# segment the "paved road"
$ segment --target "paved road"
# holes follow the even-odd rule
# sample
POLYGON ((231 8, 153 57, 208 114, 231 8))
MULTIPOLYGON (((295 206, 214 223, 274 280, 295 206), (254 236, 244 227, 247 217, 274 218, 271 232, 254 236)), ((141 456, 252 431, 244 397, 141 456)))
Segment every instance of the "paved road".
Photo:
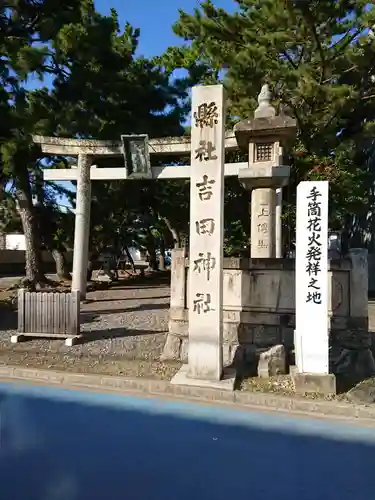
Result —
POLYGON ((375 430, 336 422, 287 417, 279 415, 142 398, 123 397, 111 394, 103 395, 43 387, 0 384, 0 473, 1 497, 8 500, 88 500, 125 498, 131 500, 211 500, 250 498, 257 500, 322 500, 373 500, 375 495, 372 475, 375 467, 375 430))

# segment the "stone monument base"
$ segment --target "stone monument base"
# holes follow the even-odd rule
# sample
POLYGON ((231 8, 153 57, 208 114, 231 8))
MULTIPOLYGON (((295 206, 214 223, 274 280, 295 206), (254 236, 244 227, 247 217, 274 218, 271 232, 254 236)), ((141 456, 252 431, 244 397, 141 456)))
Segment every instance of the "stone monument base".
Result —
MULTIPOLYGON (((295 296, 295 263, 293 259, 248 259, 224 258, 223 283, 224 294, 223 305, 223 366, 242 368, 249 374, 265 377, 287 373, 294 362, 295 296)), ((371 335, 368 329, 367 273, 358 256, 350 254, 345 258, 330 260, 328 277, 329 313, 328 321, 329 335, 329 372, 336 374, 336 381, 341 393, 344 378, 358 382, 370 376, 375 376, 375 364, 371 350, 371 335)), ((169 329, 162 356, 162 360, 177 360, 187 363, 189 347, 188 301, 189 291, 189 261, 185 256, 184 249, 177 249, 172 252, 171 302, 169 314, 169 329)))
POLYGON ((296 392, 301 394, 306 393, 312 393, 321 394, 327 396, 336 395, 336 378, 334 374, 330 374, 300 373, 295 372, 292 376, 296 392))
POLYGON ((170 383, 173 385, 182 385, 200 387, 204 388, 217 389, 227 391, 233 391, 234 389, 236 374, 235 370, 227 369, 224 370, 223 377, 221 380, 211 380, 192 378, 188 376, 188 365, 183 365, 177 373, 172 379, 170 383))

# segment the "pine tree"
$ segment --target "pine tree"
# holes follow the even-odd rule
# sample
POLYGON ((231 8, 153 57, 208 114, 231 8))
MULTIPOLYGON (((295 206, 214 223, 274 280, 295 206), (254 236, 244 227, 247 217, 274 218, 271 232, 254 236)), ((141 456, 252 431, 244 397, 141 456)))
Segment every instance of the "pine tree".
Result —
POLYGON ((369 159, 374 150, 369 141, 369 132, 375 116, 375 90, 374 86, 375 44, 374 37, 369 36, 369 28, 375 24, 375 9, 369 6, 367 0, 297 0, 237 0, 238 8, 234 14, 230 14, 206 1, 191 16, 180 10, 180 18, 174 27, 175 32, 189 43, 181 49, 172 47, 164 58, 170 66, 184 67, 196 73, 201 70, 201 81, 222 79, 228 92, 229 118, 234 120, 251 116, 256 104, 256 97, 262 84, 267 81, 273 90, 275 104, 291 110, 298 122, 298 136, 290 162, 293 168, 288 198, 291 208, 289 223, 293 223, 294 187, 301 179, 322 178, 331 180, 331 227, 351 226, 353 219, 348 214, 367 214, 370 202, 373 171, 369 167, 369 159))
MULTIPOLYGON (((46 234, 52 226, 40 222, 51 212, 52 206, 45 194, 36 211, 32 203, 32 195, 38 188, 38 180, 42 175, 43 164, 40 151, 32 142, 32 134, 119 139, 122 133, 147 133, 151 136, 174 135, 184 132, 180 122, 181 114, 187 110, 180 103, 187 95, 183 84, 171 85, 170 76, 156 61, 134 57, 140 31, 128 24, 121 30, 115 11, 109 16, 99 15, 91 0, 69 0, 62 2, 55 0, 11 0, 0 7, 0 142, 1 189, 12 184, 26 240, 26 279, 34 283, 45 280, 39 250, 44 243, 52 250, 62 250, 56 239, 59 233, 53 230, 55 236, 46 234), (42 81, 47 75, 52 81, 52 88, 43 87, 33 91, 28 89, 27 82, 37 75, 42 81)), ((94 199, 100 199, 100 190, 113 188, 108 184, 98 185, 94 185, 94 199)), ((123 202, 125 193, 116 187, 112 194, 123 202)), ((51 158, 49 166, 57 166, 66 160, 62 158, 51 158)), ((109 212, 113 209, 113 196, 106 207, 109 212)))

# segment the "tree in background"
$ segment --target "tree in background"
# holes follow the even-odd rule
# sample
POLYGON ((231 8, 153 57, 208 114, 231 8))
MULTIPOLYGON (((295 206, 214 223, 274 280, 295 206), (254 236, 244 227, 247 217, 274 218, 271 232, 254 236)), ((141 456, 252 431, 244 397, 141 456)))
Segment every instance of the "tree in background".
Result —
POLYGON ((255 99, 263 83, 268 82, 273 90, 276 105, 285 112, 292 112, 298 122, 298 136, 290 162, 292 166, 291 186, 285 192, 287 207, 286 215, 288 226, 294 225, 296 183, 304 179, 329 179, 331 183, 331 224, 333 228, 353 227, 353 214, 362 219, 367 217, 371 203, 374 170, 369 167, 374 154, 374 148, 369 139, 375 116, 375 91, 374 84, 375 42, 367 30, 375 24, 374 9, 364 0, 315 0, 311 1, 267 0, 237 0, 238 10, 232 15, 206 1, 190 15, 180 10, 180 17, 173 30, 189 43, 183 48, 170 48, 165 57, 166 65, 183 67, 194 73, 201 70, 201 82, 215 82, 221 77, 228 93, 229 117, 233 120, 250 116, 256 105, 255 99))
MULTIPOLYGON (((103 16, 96 12, 92 1, 88 0, 61 2, 45 0, 39 2, 14 0, 0 6, 0 46, 3 56, 0 60, 0 122, 8 125, 0 130, 1 191, 11 183, 19 212, 26 241, 26 279, 32 282, 41 282, 44 278, 39 248, 45 243, 51 250, 61 253, 61 240, 65 235, 52 230, 51 224, 45 224, 46 216, 59 217, 45 189, 41 190, 39 180, 45 163, 38 149, 31 142, 32 134, 104 138, 120 138, 121 133, 148 133, 151 137, 182 134, 181 118, 186 111, 186 87, 180 80, 171 85, 170 75, 153 60, 135 57, 139 33, 128 24, 121 31, 115 11, 109 16, 103 16), (52 80, 51 89, 28 90, 26 82, 36 75, 42 80, 47 76, 52 80), (36 191, 39 199, 37 210, 33 205, 32 198, 36 191)), ((125 186, 93 185, 93 204, 102 204, 102 192, 105 188, 123 202, 127 194, 125 186)), ((113 199, 111 195, 106 208, 106 219, 118 223, 118 210, 135 210, 139 200, 132 196, 133 206, 118 205, 114 210, 113 199)), ((49 167, 59 167, 67 158, 51 158, 49 167)), ((123 214, 122 221, 129 220, 129 214, 123 214)), ((102 232, 102 242, 108 233, 102 232)), ((94 218, 93 227, 99 226, 94 218)))
POLYGON ((45 110, 45 102, 48 97, 48 90, 31 91, 27 90, 27 82, 33 75, 38 75, 40 79, 49 74, 56 74, 61 70, 57 64, 51 43, 65 24, 77 23, 82 17, 82 11, 92 8, 91 2, 70 0, 63 2, 48 0, 37 2, 30 0, 13 0, 0 5, 0 120, 2 124, 0 132, 0 162, 3 186, 11 184, 22 224, 26 247, 26 279, 34 283, 43 281, 44 277, 40 255, 40 237, 35 212, 32 201, 33 179, 40 166, 38 149, 32 144, 31 137, 32 133, 45 133, 51 130, 45 110))
MULTIPOLYGON (((97 13, 91 0, 39 0, 12 0, 0 5, 0 193, 2 200, 2 227, 10 221, 17 208, 26 239, 27 279, 35 283, 44 279, 40 251, 43 245, 55 254, 59 274, 65 275, 63 257, 64 249, 71 244, 72 216, 61 214, 56 203, 58 188, 41 182, 44 165, 56 168, 68 164, 69 158, 44 158, 30 140, 33 134, 118 140, 125 133, 147 133, 150 138, 189 134, 188 128, 182 126, 189 110, 188 89, 192 84, 224 82, 228 95, 228 125, 251 115, 256 105, 256 97, 262 84, 267 80, 274 92, 274 102, 281 112, 294 113, 299 127, 298 136, 289 160, 292 167, 291 183, 285 191, 285 220, 292 240, 295 211, 295 186, 302 179, 329 179, 331 183, 331 228, 344 228, 353 242, 357 236, 363 242, 363 227, 374 222, 369 215, 369 206, 374 205, 374 85, 375 41, 367 29, 375 24, 374 10, 363 1, 339 0, 335 1, 237 0, 238 11, 231 15, 207 1, 192 15, 181 12, 174 31, 189 42, 184 48, 171 48, 161 57, 150 59, 135 57, 140 32, 128 24, 121 30, 115 10, 107 17, 97 13), (48 79, 49 86, 30 91, 28 83, 34 77, 48 79), (189 71, 186 78, 172 79, 173 70, 183 67, 189 71), (38 198, 38 205, 33 205, 33 196, 38 198)), ((97 253, 111 241, 115 247, 138 245, 148 249, 153 267, 157 267, 156 250, 186 244, 188 235, 189 182, 175 181, 93 183, 91 247, 97 253)), ((227 179, 225 197, 225 254, 240 255, 248 249, 249 228, 248 195, 235 179, 227 179)), ((226 155, 226 161, 246 161, 247 153, 239 153, 226 155)), ((181 165, 189 160, 182 158, 163 158, 163 163, 181 165)), ((113 159, 102 159, 99 166, 114 165, 113 159)), ((153 165, 160 165, 160 160, 152 159, 153 165)))

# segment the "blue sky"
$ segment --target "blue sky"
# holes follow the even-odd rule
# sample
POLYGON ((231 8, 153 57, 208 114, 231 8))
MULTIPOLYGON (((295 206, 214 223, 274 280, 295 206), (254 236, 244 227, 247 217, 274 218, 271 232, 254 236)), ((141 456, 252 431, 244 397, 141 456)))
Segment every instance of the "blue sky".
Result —
MULTIPOLYGON (((172 26, 178 19, 178 9, 182 9, 189 13, 193 12, 194 8, 199 6, 199 0, 143 0, 139 1, 119 0, 95 0, 95 5, 98 11, 104 14, 109 14, 111 8, 114 8, 118 13, 121 26, 127 21, 135 28, 140 28, 141 32, 138 53, 139 55, 150 56, 161 55, 170 45, 178 45, 184 42, 172 32, 172 26)), ((215 6, 223 8, 228 11, 233 11, 237 3, 232 0, 212 0, 215 6)))

